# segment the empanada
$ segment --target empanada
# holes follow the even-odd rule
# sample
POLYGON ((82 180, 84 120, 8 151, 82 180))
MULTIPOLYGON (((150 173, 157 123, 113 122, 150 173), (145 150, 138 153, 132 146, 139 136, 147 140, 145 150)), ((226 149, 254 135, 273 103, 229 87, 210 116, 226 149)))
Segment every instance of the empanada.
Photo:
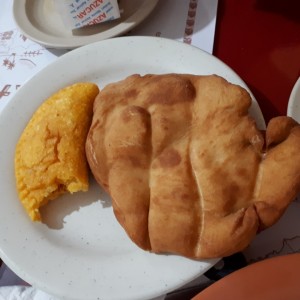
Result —
POLYGON ((17 144, 15 155, 15 172, 17 188, 19 197, 28 214, 32 220, 37 221, 41 220, 39 208, 44 205, 50 200, 54 199, 63 193, 67 192, 87 191, 88 187, 88 167, 85 154, 85 144, 87 133, 91 123, 93 111, 93 103, 96 96, 99 92, 97 85, 92 83, 76 83, 59 91, 46 100, 37 110, 32 117, 23 132, 17 144))
POLYGON ((279 117, 271 120, 266 131, 266 139, 248 113, 252 98, 244 88, 230 83, 218 76, 200 76, 184 74, 166 74, 164 75, 133 75, 122 81, 108 85, 103 89, 95 100, 93 121, 87 138, 86 151, 89 164, 97 181, 111 196, 115 215, 131 239, 140 247, 158 253, 174 253, 197 259, 227 256, 245 248, 259 231, 274 224, 300 190, 300 126, 293 120, 287 117, 279 117))

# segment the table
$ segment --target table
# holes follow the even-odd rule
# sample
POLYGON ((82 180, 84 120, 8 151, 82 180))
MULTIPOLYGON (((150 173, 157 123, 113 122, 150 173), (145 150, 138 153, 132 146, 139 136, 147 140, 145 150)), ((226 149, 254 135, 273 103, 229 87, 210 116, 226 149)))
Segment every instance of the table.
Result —
MULTIPOLYGON (((300 0, 219 0, 214 43, 213 54, 219 58, 236 71, 249 86, 260 106, 266 121, 278 115, 286 115, 288 99, 293 86, 300 74, 300 0)), ((244 252, 249 263, 268 257, 290 253, 300 252, 300 199, 296 199, 290 206, 286 213, 278 223, 258 236, 244 252)), ((55 60, 51 53, 46 54, 44 48, 39 51, 50 60, 55 60)), ((132 34, 142 33, 143 27, 135 29, 132 34)), ((9 92, 19 87, 11 85, 9 92)), ((198 0, 198 4, 203 3, 211 0, 198 0)), ((169 1, 163 0, 165 5, 169 1)))
POLYGON ((218 6, 218 11, 213 54, 222 60, 237 72, 249 86, 260 106, 267 122, 273 117, 286 114, 289 96, 293 86, 300 75, 300 1, 296 0, 220 0, 218 6))

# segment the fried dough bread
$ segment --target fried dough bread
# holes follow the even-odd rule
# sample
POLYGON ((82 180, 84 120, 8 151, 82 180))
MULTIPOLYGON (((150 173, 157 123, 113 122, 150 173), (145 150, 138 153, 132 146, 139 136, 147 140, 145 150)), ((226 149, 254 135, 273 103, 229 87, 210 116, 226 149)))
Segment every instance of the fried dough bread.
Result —
POLYGON ((227 256, 245 248, 259 231, 274 224, 297 194, 300 188, 300 126, 293 120, 287 117, 279 117, 271 120, 264 136, 248 113, 251 102, 251 98, 247 91, 241 87, 230 83, 218 76, 200 76, 184 74, 150 75, 133 75, 120 82, 110 84, 101 91, 95 100, 93 120, 86 142, 86 151, 88 162, 96 180, 111 196, 115 216, 133 242, 143 249, 159 253, 174 253, 195 259, 227 256))
POLYGON ((41 221, 40 207, 64 193, 68 192, 73 193, 79 191, 87 191, 88 187, 88 166, 85 154, 85 143, 87 134, 92 121, 93 109, 93 103, 99 91, 97 84, 88 83, 77 83, 66 87, 58 91, 41 104, 33 115, 23 132, 17 144, 15 154, 15 172, 17 189, 19 197, 30 218, 34 221, 41 221))

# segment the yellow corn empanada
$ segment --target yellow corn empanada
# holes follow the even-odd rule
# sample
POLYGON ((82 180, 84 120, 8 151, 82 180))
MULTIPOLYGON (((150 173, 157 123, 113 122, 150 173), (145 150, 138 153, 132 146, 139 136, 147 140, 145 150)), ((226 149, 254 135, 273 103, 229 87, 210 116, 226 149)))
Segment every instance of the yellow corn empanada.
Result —
POLYGON ((91 123, 93 112, 93 103, 96 96, 99 92, 97 85, 93 83, 77 83, 60 90, 49 98, 39 107, 30 120, 23 132, 16 146, 15 159, 15 172, 17 189, 19 197, 28 214, 33 221, 40 221, 41 219, 39 208, 51 200, 66 192, 88 191, 88 167, 85 154, 85 142, 88 130, 91 123))

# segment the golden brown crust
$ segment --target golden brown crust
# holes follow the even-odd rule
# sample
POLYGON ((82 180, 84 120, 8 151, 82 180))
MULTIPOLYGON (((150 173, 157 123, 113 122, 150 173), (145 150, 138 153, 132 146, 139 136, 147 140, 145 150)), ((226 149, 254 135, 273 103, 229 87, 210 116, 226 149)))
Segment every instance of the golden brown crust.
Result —
POLYGON ((93 104, 95 98, 99 91, 98 87, 92 83, 78 83, 67 87, 59 91, 46 100, 37 110, 32 117, 23 132, 17 144, 15 155, 15 171, 17 186, 19 197, 28 214, 32 220, 37 221, 41 220, 39 208, 51 200, 66 192, 86 191, 88 188, 88 167, 85 154, 85 142, 88 130, 91 125, 93 104))
POLYGON ((254 194, 254 203, 260 219, 261 229, 267 228, 275 223, 280 217, 288 205, 290 201, 296 197, 300 188, 300 156, 299 152, 300 146, 300 126, 296 121, 288 117, 278 117, 271 120, 268 125, 266 133, 267 151, 263 159, 260 163, 260 171, 257 178, 257 187, 254 194))
POLYGON ((244 249, 251 241, 259 229, 272 225, 282 214, 285 208, 299 190, 299 165, 300 154, 296 154, 300 144, 299 125, 290 119, 282 118, 271 122, 266 132, 267 147, 266 154, 264 137, 257 128, 254 120, 247 113, 252 101, 247 91, 239 86, 231 84, 219 76, 199 76, 184 74, 167 74, 163 75, 133 75, 120 82, 111 84, 104 88, 95 101, 93 122, 88 135, 86 146, 87 157, 92 171, 97 181, 110 193, 115 214, 118 220, 132 240, 141 247, 158 253, 165 252, 175 253, 194 258, 204 258, 225 256, 244 249), (274 176, 280 172, 280 183, 274 185, 274 176))

